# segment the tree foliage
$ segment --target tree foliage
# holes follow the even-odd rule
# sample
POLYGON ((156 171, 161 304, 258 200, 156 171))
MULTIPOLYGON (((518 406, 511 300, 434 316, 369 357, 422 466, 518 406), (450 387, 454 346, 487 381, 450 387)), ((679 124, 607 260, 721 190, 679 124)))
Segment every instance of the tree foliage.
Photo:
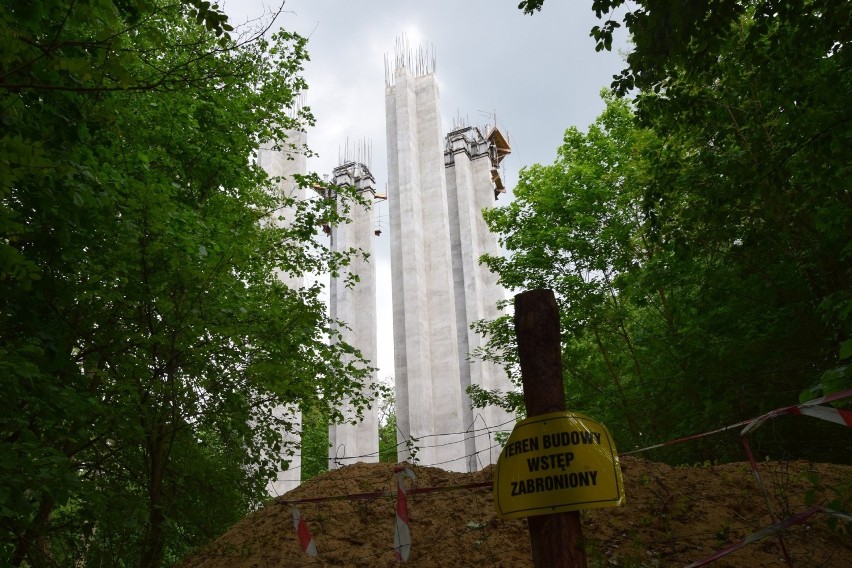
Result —
MULTIPOLYGON (((487 220, 511 254, 486 260, 510 289, 553 287, 559 296, 563 322, 566 395, 573 408, 585 409, 608 421, 628 447, 720 426, 795 402, 804 389, 806 397, 850 386, 849 377, 837 347, 847 346, 852 328, 852 194, 849 189, 850 141, 848 94, 851 86, 848 3, 709 0, 697 3, 594 1, 599 18, 622 6, 634 47, 627 57, 628 68, 614 80, 616 94, 634 93, 635 103, 609 99, 606 111, 585 135, 569 128, 555 165, 529 167, 521 175, 515 203, 487 213, 487 220)), ((605 49, 618 22, 608 21, 591 32, 605 49)), ((687 458, 719 458, 718 448, 694 446, 687 458)), ((510 337, 508 319, 489 325, 495 339, 510 337)), ((835 439, 831 458, 848 453, 848 443, 835 439)), ((525 2, 522 6, 533 12, 542 2, 525 2)))
POLYGON ((727 3, 704 18, 706 31, 694 33, 687 43, 664 53, 651 53, 637 99, 638 115, 643 124, 651 125, 667 142, 657 161, 657 176, 643 197, 656 240, 667 239, 673 252, 682 258, 696 248, 715 251, 732 276, 717 283, 719 299, 735 297, 738 280, 750 283, 751 295, 743 295, 733 314, 752 324, 751 337, 734 356, 758 357, 764 362, 758 372, 773 377, 768 384, 772 390, 789 383, 788 397, 794 398, 794 389, 822 384, 822 373, 839 365, 838 348, 852 333, 852 245, 852 196, 849 185, 852 113, 844 102, 852 85, 852 55, 849 48, 850 8, 846 3, 813 1, 787 3, 757 2, 742 4, 727 3))
POLYGON ((302 427, 300 439, 301 463, 300 480, 305 481, 325 472, 329 469, 329 420, 328 413, 325 409, 314 406, 302 411, 302 427))
MULTIPOLYGON (((574 128, 567 130, 555 164, 548 166, 535 165, 523 171, 512 204, 486 211, 486 220, 511 255, 483 257, 489 268, 499 274, 502 284, 513 290, 541 288, 553 288, 559 300, 564 347, 563 357, 568 406, 599 416, 619 417, 614 426, 632 441, 652 433, 642 418, 647 409, 638 404, 646 397, 663 412, 667 403, 659 396, 667 388, 667 381, 659 382, 650 367, 665 364, 667 373, 676 372, 677 361, 664 357, 650 361, 671 330, 656 301, 653 309, 642 310, 624 294, 631 285, 631 275, 643 269, 658 251, 647 237, 647 227, 641 207, 641 194, 652 173, 644 154, 659 145, 652 132, 635 127, 630 104, 607 95, 607 109, 586 134, 574 128)), ((508 340, 512 344, 511 318, 504 317, 491 324, 489 334, 495 347, 508 340)), ((509 371, 517 378, 517 365, 508 357, 509 371)))
POLYGON ((385 396, 379 405, 379 462, 397 463, 399 445, 398 436, 399 432, 394 400, 393 396, 385 396))
POLYGON ((52 1, 4 3, 0 10, 0 271, 4 292, 0 306, 0 512, 0 563, 15 565, 156 566, 171 562, 224 529, 262 499, 266 481, 295 449, 285 447, 281 434, 293 427, 272 410, 277 406, 310 403, 335 416, 334 404, 345 397, 360 401, 367 366, 357 351, 344 343, 325 341, 332 332, 317 286, 293 291, 275 275, 336 270, 348 261, 311 240, 319 223, 338 223, 347 209, 321 200, 298 202, 273 192, 271 180, 249 160, 256 146, 312 119, 290 111, 295 93, 307 88, 300 76, 306 40, 283 31, 271 39, 232 40, 225 17, 206 1, 52 1), (287 208, 295 222, 285 225, 275 222, 287 208))

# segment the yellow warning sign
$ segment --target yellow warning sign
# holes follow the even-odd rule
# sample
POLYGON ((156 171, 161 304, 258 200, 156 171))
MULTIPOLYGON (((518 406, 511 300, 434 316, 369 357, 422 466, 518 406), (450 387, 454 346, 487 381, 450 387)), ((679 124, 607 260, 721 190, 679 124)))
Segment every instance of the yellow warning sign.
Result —
POLYGON ((494 497, 498 512, 504 519, 508 519, 578 510, 619 506, 625 502, 622 476, 614 443, 608 431, 604 425, 581 414, 570 412, 556 412, 526 419, 517 423, 499 457, 494 482, 494 497))

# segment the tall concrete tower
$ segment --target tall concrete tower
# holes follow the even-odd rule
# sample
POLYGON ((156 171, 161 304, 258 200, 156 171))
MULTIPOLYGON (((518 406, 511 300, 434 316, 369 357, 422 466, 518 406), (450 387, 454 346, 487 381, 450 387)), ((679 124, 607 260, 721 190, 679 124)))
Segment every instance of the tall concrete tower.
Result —
MULTIPOLYGON (((258 164, 272 178, 276 179, 274 190, 285 196, 300 199, 304 199, 304 191, 295 179, 294 175, 305 175, 307 170, 306 153, 307 133, 297 130, 288 130, 284 140, 266 144, 259 148, 257 158, 258 164)), ((273 415, 277 418, 286 420, 294 426, 293 433, 286 432, 282 433, 286 441, 296 448, 294 455, 289 457, 289 469, 279 471, 275 479, 266 488, 271 497, 281 495, 299 486, 301 473, 300 438, 298 433, 301 429, 302 418, 300 410, 297 406, 278 406, 272 409, 273 415)), ((297 290, 304 285, 303 278, 289 275, 278 271, 277 276, 289 289, 297 290)), ((287 226, 294 221, 295 211, 285 209, 281 213, 280 217, 273 222, 281 226, 287 226)))
POLYGON ((399 460, 412 459, 408 443, 418 448, 419 462, 457 471, 474 471, 495 462, 500 449, 494 436, 499 429, 511 429, 512 417, 497 407, 472 410, 465 388, 473 384, 489 390, 510 391, 511 385, 499 366, 469 360, 469 356, 482 341, 469 327, 479 319, 497 317, 497 302, 504 297, 494 275, 478 263, 481 254, 498 252, 497 240, 489 233, 481 213, 503 189, 498 163, 510 148, 496 127, 484 137, 478 128, 457 128, 444 139, 433 56, 421 49, 413 53, 403 41, 397 41, 393 72, 386 60, 386 113, 396 389, 399 460))
POLYGON ((399 461, 413 459, 410 443, 417 447, 416 458, 422 463, 457 471, 466 471, 468 467, 464 449, 465 425, 461 404, 462 398, 450 241, 447 190, 444 174, 443 141, 438 88, 432 60, 422 50, 414 54, 398 41, 393 73, 386 61, 386 118, 394 335, 394 354, 399 461), (438 433, 446 435, 435 438, 430 436, 438 433))
POLYGON ((497 240, 489 231, 482 214, 482 210, 493 205, 496 198, 505 191, 499 169, 500 162, 510 151, 508 143, 496 126, 489 128, 487 136, 482 135, 484 129, 460 125, 447 135, 444 153, 445 170, 450 221, 449 225, 454 279, 455 313, 459 351, 459 371, 463 394, 462 405, 465 424, 471 425, 475 436, 467 438, 466 453, 469 457, 468 470, 474 471, 496 461, 501 449, 495 438, 496 431, 511 428, 513 417, 502 408, 494 406, 473 410, 465 390, 471 385, 476 385, 486 390, 506 392, 513 388, 504 371, 493 363, 478 361, 472 362, 468 356, 483 344, 482 337, 469 328, 472 323, 482 319, 494 319, 500 315, 497 305, 504 297, 504 290, 498 285, 496 276, 478 261, 483 254, 497 255, 499 251, 497 240))
MULTIPOLYGON (((345 159, 342 164, 333 170, 333 184, 337 186, 354 186, 368 203, 366 206, 354 205, 350 211, 348 223, 338 225, 330 229, 331 247, 335 252, 356 248, 368 253, 369 257, 355 256, 336 279, 332 277, 330 287, 330 312, 332 318, 344 322, 345 326, 338 329, 341 334, 341 340, 357 348, 366 359, 374 364, 377 358, 376 295, 376 271, 373 253, 375 222, 372 204, 375 200, 382 200, 384 196, 376 193, 374 178, 367 165, 360 161, 345 159), (346 283, 353 276, 357 276, 357 281, 346 283)), ((329 467, 333 468, 357 462, 378 462, 378 413, 376 405, 371 408, 363 409, 363 419, 356 420, 356 410, 350 403, 343 403, 343 414, 349 421, 342 424, 332 424, 329 428, 329 467)), ((374 370, 365 388, 376 379, 374 370)), ((364 391, 365 396, 375 398, 375 393, 364 391)), ((360 150, 362 156, 367 152, 360 150)))

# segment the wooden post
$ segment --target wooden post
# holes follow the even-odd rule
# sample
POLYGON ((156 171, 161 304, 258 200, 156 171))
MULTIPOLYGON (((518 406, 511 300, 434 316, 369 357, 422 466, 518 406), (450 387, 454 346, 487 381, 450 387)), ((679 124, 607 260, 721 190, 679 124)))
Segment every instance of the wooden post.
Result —
MULTIPOLYGON (((514 319, 525 401, 528 417, 565 410, 561 357, 559 314, 552 290, 540 289, 520 293, 514 297, 515 311, 514 319)), ((539 568, 587 568, 587 563, 578 511, 544 515, 530 516, 528 520, 534 567, 539 568)))

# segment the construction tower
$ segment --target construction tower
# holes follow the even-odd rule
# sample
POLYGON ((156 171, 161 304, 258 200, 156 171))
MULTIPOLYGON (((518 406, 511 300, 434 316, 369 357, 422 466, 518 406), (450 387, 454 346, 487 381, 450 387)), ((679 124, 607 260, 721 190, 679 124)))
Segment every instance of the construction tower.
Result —
MULTIPOLYGON (((347 222, 330 228, 331 248, 338 253, 355 248, 367 253, 367 257, 355 255, 338 277, 332 277, 330 285, 330 318, 345 323, 339 329, 341 340, 356 348, 372 365, 377 359, 376 270, 374 259, 375 224, 373 203, 385 197, 375 190, 375 180, 368 166, 369 147, 364 144, 356 147, 357 160, 344 156, 342 164, 333 170, 333 186, 354 186, 364 200, 364 205, 352 204, 347 222)), ((378 431, 378 410, 376 404, 362 410, 362 418, 356 418, 356 408, 345 401, 342 410, 347 422, 329 425, 329 467, 333 468, 357 462, 379 462, 378 431)), ((375 370, 363 386, 366 390, 376 381, 375 370)), ((361 394, 375 399, 375 393, 365 391, 361 394)))
POLYGON ((472 384, 491 390, 506 391, 512 387, 499 367, 470 361, 468 356, 478 345, 479 338, 468 328, 477 319, 497 316, 496 302, 503 297, 494 276, 478 264, 480 254, 498 252, 496 240, 489 235, 480 211, 503 189, 497 166, 510 149, 496 127, 484 138, 478 129, 454 130, 447 139, 443 136, 434 55, 422 48, 412 52, 404 39, 398 40, 393 64, 386 58, 386 118, 394 335, 394 354, 399 461, 416 459, 421 463, 458 471, 473 471, 495 462, 500 448, 494 436, 498 430, 512 429, 511 417, 496 407, 472 411, 465 389, 472 384))

